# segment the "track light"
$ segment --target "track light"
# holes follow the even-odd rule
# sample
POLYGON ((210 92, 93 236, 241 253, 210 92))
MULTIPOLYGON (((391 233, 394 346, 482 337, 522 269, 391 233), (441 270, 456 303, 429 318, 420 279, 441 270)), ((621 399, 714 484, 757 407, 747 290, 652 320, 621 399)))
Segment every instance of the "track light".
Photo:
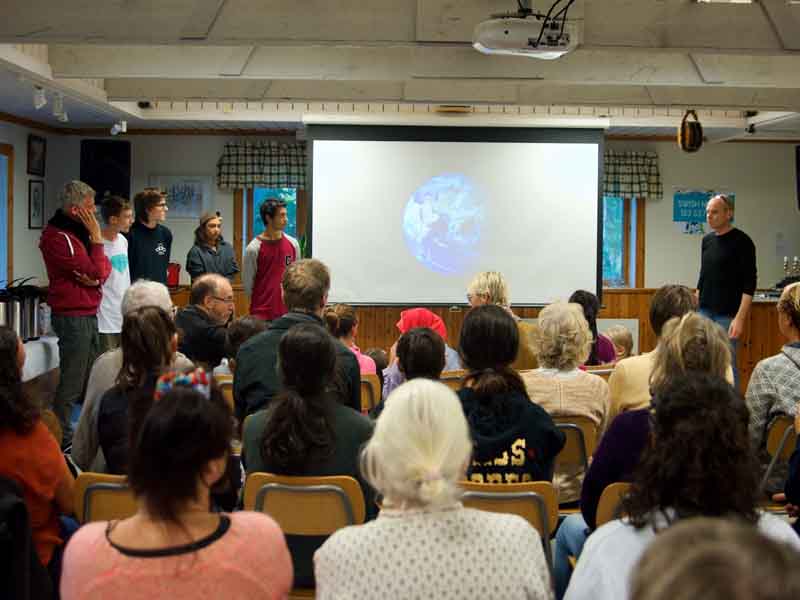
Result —
POLYGON ((111 135, 117 135, 120 133, 127 133, 127 121, 123 120, 116 123, 112 126, 110 131, 111 135))
POLYGON ((41 86, 35 85, 33 93, 33 104, 36 110, 43 108, 47 103, 47 98, 44 90, 41 86))
POLYGON ((58 121, 64 123, 68 122, 69 120, 68 114, 65 109, 61 114, 57 116, 58 121))
POLYGON ((53 105, 53 116, 61 118, 60 117, 64 112, 64 100, 62 92, 57 92, 54 94, 53 105))

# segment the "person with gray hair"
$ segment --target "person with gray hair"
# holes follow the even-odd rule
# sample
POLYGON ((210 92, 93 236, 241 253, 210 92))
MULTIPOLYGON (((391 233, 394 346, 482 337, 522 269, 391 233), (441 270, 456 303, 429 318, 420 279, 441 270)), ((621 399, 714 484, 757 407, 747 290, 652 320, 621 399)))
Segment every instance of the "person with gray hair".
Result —
POLYGON ((39 247, 43 257, 49 282, 47 301, 52 310, 52 326, 58 337, 60 376, 53 408, 61 424, 63 432, 62 448, 69 447, 72 438, 71 414, 84 389, 91 366, 100 351, 100 343, 97 314, 102 298, 102 285, 111 273, 111 264, 105 254, 100 225, 95 215, 95 192, 91 187, 81 181, 69 181, 58 194, 61 206, 49 221, 40 238, 39 247))
POLYGON ((440 598, 528 600, 552 598, 549 573, 539 535, 534 528, 519 516, 493 513, 464 508, 460 501, 460 481, 465 478, 472 451, 469 427, 457 395, 442 383, 426 379, 415 379, 401 385, 390 394, 370 440, 362 453, 361 470, 365 478, 383 498, 379 518, 364 525, 347 527, 334 533, 315 554, 316 597, 320 599, 345 598, 440 598), (381 557, 370 570, 363 567, 363 556, 381 557))
MULTIPOLYGON (((122 365, 122 348, 116 348, 99 356, 92 367, 86 390, 82 412, 74 434, 71 458, 75 464, 83 470, 98 472, 105 472, 106 462, 99 444, 98 429, 98 413, 101 398, 106 391, 113 387, 122 365)), ((142 307, 149 306, 159 307, 170 314, 175 314, 170 294, 166 286, 158 282, 147 280, 138 280, 127 289, 121 304, 123 317, 142 307)), ((172 368, 182 372, 194 368, 193 363, 180 352, 176 352, 172 368)))

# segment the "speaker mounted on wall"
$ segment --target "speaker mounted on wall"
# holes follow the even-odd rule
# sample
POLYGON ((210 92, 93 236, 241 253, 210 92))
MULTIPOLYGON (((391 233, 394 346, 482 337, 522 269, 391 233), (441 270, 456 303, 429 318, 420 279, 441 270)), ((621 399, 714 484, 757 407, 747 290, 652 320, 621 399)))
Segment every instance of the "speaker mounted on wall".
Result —
POLYGON ((81 140, 80 179, 95 189, 98 206, 106 195, 117 195, 130 200, 131 178, 131 149, 129 141, 121 140, 81 140))

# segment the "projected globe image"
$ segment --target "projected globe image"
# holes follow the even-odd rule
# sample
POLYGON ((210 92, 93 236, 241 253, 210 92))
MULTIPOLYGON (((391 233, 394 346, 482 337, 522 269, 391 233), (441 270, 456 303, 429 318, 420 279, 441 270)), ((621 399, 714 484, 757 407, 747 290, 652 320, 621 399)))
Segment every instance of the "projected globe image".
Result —
POLYGON ((404 239, 409 250, 416 260, 432 271, 444 274, 461 274, 470 272, 478 258, 484 212, 484 200, 481 193, 468 178, 460 174, 444 174, 431 178, 412 194, 406 205, 403 218, 404 239))

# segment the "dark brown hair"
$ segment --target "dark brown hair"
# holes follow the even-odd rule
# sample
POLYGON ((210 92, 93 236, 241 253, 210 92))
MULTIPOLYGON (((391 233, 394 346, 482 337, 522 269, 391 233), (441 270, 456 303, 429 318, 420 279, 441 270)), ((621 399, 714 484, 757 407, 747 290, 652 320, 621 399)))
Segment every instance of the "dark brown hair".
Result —
POLYGON ((275 198, 269 198, 263 202, 259 208, 259 213, 264 227, 268 227, 268 218, 271 219, 276 216, 278 209, 287 207, 287 205, 285 201, 275 198))
POLYGON ((250 338, 266 330, 267 326, 266 322, 255 317, 249 316, 244 316, 235 320, 228 326, 226 334, 225 353, 228 358, 235 359, 241 345, 250 338))
POLYGON ((40 412, 25 391, 22 384, 22 374, 18 364, 18 349, 19 339, 15 331, 6 326, 0 326, 0 430, 10 429, 19 435, 23 435, 29 432, 39 417, 40 412))
POLYGON ((651 300, 649 314, 650 324, 656 336, 660 338, 664 324, 674 317, 681 317, 685 314, 696 310, 696 303, 694 295, 687 286, 675 284, 669 284, 661 287, 656 291, 651 300))
POLYGON ((589 356, 585 364, 588 365, 597 365, 601 364, 598 354, 598 350, 597 346, 598 342, 597 316, 600 310, 600 304, 596 295, 586 290, 577 290, 569 297, 569 302, 579 304, 583 310, 584 316, 589 326, 592 336, 593 341, 591 347, 589 356))
POLYGON ((358 322, 356 312, 354 308, 346 304, 336 304, 325 308, 323 316, 328 329, 334 337, 339 338, 345 337, 349 335, 358 322))
POLYGON ((149 219, 148 211, 167 198, 165 194, 158 189, 154 188, 147 188, 135 195, 134 199, 135 215, 137 220, 146 223, 149 219))
POLYGON ((104 198, 100 209, 102 217, 105 223, 109 225, 111 217, 119 217, 124 210, 131 210, 131 205, 127 200, 117 195, 112 195, 104 198))
POLYGON ((408 381, 420 377, 438 380, 445 366, 445 344, 440 335, 429 328, 411 328, 402 335, 398 341, 396 351, 400 370, 408 381))
POLYGON ((154 372, 160 372, 168 368, 173 358, 172 339, 177 330, 174 321, 168 313, 159 307, 151 306, 144 306, 127 313, 124 317, 120 340, 123 358, 122 365, 116 383, 124 390, 135 388, 143 384, 148 375, 154 372))

